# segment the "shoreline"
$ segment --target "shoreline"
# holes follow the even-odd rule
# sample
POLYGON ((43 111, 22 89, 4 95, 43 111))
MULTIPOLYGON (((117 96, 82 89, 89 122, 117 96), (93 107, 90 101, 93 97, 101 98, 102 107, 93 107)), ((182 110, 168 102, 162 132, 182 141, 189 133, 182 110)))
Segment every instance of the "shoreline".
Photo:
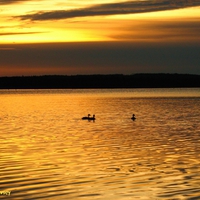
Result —
POLYGON ((103 75, 99 74, 95 75, 52 75, 30 76, 22 76, 4 77, 0 77, 0 89, 99 89, 136 88, 189 88, 200 87, 200 75, 184 74, 178 74, 158 73, 152 74, 143 73, 139 74, 126 75, 120 74, 109 74, 103 75))

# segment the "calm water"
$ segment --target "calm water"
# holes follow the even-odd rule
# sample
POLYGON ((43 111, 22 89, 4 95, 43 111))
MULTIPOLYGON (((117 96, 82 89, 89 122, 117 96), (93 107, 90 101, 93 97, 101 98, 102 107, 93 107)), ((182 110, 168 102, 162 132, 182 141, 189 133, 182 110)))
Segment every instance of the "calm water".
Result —
POLYGON ((0 199, 29 200, 42 199, 46 200, 87 199, 118 200, 141 199, 153 200, 200 199, 200 88, 194 89, 148 89, 104 90, 0 90, 0 191, 11 191, 11 196, 0 195, 0 199), (89 113, 96 114, 96 121, 84 121, 80 119, 89 113), (134 122, 130 118, 134 112, 137 118, 134 122))

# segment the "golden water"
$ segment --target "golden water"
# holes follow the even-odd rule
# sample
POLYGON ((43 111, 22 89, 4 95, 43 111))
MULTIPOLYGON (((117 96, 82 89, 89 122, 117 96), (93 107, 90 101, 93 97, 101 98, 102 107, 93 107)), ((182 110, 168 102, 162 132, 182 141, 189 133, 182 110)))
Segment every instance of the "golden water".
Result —
POLYGON ((200 89, 154 89, 98 90, 0 90, 0 191, 11 191, 10 196, 0 195, 0 199, 28 200, 42 199, 46 200, 87 199, 118 200, 141 199, 154 200, 167 199, 171 200, 182 199, 200 199, 200 89), (80 119, 89 113, 96 116, 96 121, 85 121, 80 119), (130 118, 135 114, 137 119, 133 122, 130 118))

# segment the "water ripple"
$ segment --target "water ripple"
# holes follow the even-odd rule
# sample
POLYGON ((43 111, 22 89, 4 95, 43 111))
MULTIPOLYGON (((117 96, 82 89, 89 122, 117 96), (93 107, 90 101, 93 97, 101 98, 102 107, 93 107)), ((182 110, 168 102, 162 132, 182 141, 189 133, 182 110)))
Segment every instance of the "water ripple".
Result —
POLYGON ((0 149, 0 191, 11 191, 11 195, 6 197, 6 199, 24 200, 41 199, 47 200, 52 199, 89 199, 116 200, 143 199, 148 200, 169 199, 200 199, 200 155, 200 123, 199 98, 180 98, 149 98, 136 97, 133 89, 132 93, 120 95, 116 94, 105 96, 102 92, 91 95, 75 92, 70 91, 70 96, 66 91, 58 92, 38 93, 24 92, 23 95, 12 94, 2 95, 0 101, 2 108, 0 108, 1 133, 0 138, 1 142, 0 149), (81 121, 81 117, 87 113, 96 114, 96 122, 81 121), (133 111, 138 116, 135 121, 130 120, 133 111))

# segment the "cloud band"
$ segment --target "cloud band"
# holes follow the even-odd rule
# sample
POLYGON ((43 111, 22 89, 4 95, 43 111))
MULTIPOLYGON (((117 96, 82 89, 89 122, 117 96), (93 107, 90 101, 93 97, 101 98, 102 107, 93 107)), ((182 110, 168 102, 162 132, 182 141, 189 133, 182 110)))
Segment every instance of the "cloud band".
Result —
POLYGON ((126 14, 143 13, 148 12, 161 11, 168 10, 177 9, 196 6, 200 6, 200 0, 156 0, 152 1, 148 0, 143 0, 145 1, 130 1, 118 3, 115 3, 101 4, 89 7, 77 9, 69 10, 62 10, 43 12, 38 12, 31 14, 24 15, 18 16, 21 20, 30 20, 34 21, 41 20, 56 20, 73 18, 78 17, 99 16, 107 15, 126 14))

